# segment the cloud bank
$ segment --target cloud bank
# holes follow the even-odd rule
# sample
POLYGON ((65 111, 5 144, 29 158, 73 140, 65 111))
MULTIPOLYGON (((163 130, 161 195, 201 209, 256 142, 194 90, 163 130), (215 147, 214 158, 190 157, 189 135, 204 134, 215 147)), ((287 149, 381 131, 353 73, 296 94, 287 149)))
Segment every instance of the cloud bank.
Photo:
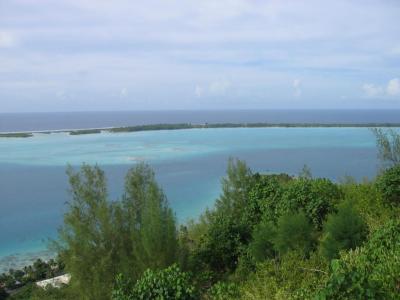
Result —
MULTIPOLYGON (((399 41, 400 31, 400 1, 350 1, 344 0, 332 1, 306 0, 292 1, 206 0, 202 1, 152 0, 147 1, 123 0, 65 0, 51 1, 10 0, 0 2, 0 111, 37 111, 159 109, 182 108, 206 109, 230 107, 235 108, 383 108, 384 103, 377 98, 397 99, 399 93, 400 61, 399 41), (302 82, 307 82, 307 88, 302 88, 302 82)), ((400 108, 400 101, 384 102, 390 108, 400 108)))

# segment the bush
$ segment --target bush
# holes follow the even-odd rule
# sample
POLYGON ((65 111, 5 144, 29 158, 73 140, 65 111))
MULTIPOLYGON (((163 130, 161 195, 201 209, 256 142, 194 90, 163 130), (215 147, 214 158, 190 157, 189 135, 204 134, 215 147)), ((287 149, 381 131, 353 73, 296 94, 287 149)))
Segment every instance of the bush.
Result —
POLYGON ((283 216, 279 218, 275 236, 273 240, 274 246, 276 250, 282 254, 286 253, 290 250, 297 250, 304 255, 307 256, 314 246, 315 240, 312 226, 306 216, 302 211, 293 215, 288 214, 283 216))
POLYGON ((208 298, 214 300, 224 300, 237 299, 239 295, 239 291, 237 285, 233 283, 227 282, 217 282, 217 283, 213 285, 210 289, 208 293, 208 298))
POLYGON ((398 213, 386 204, 384 202, 375 182, 369 182, 365 181, 362 183, 348 182, 341 185, 341 188, 344 194, 344 202, 350 201, 353 205, 354 208, 360 215, 367 224, 370 231, 374 231, 379 228, 392 218, 398 213))
POLYGON ((144 299, 148 300, 155 299, 175 300, 192 299, 196 298, 194 286, 190 283, 190 279, 188 274, 180 270, 175 264, 165 269, 157 271, 154 271, 149 269, 145 271, 142 277, 137 282, 131 290, 129 280, 124 280, 121 275, 118 276, 116 286, 112 293, 112 299, 117 300, 123 300, 144 299))
POLYGON ((339 207, 337 214, 333 214, 329 216, 323 231, 324 236, 320 247, 322 255, 329 260, 338 257, 340 249, 341 250, 355 249, 358 245, 359 247, 365 239, 367 234, 367 228, 365 222, 352 206, 350 202, 347 202, 339 207))
POLYGON ((340 259, 331 261, 332 271, 326 286, 319 294, 319 299, 399 299, 400 291, 400 221, 389 221, 387 224, 375 232, 367 243, 362 247, 350 252, 341 254, 340 259))
POLYGON ((246 300, 250 299, 254 300, 275 299, 312 299, 312 297, 325 283, 327 276, 327 270, 328 266, 324 260, 313 254, 310 259, 304 260, 302 253, 294 252, 289 252, 278 259, 271 259, 257 265, 257 269, 255 273, 251 274, 239 287, 240 293, 240 299, 246 300))
POLYGON ((378 188, 381 193, 384 200, 388 203, 393 205, 400 206, 400 164, 390 168, 386 170, 378 177, 377 184, 378 188))

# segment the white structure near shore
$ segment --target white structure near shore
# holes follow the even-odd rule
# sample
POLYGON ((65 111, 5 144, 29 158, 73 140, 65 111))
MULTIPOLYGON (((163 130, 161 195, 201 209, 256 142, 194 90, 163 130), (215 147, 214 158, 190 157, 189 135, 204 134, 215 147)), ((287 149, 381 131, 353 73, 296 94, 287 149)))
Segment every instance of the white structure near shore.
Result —
POLYGON ((45 288, 49 285, 53 287, 58 288, 62 286, 63 284, 67 284, 70 282, 71 276, 70 274, 66 274, 59 276, 44 280, 36 282, 36 285, 42 288, 45 288))

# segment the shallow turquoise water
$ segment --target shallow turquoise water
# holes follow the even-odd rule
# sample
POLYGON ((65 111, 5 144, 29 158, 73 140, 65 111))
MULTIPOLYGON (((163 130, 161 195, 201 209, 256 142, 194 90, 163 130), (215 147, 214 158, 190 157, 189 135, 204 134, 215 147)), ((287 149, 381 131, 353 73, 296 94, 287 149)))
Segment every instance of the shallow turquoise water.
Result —
POLYGON ((232 150, 278 149, 313 148, 346 148, 373 147, 374 142, 368 129, 350 128, 256 128, 252 129, 242 128, 234 129, 200 129, 165 131, 154 131, 130 133, 107 133, 87 135, 70 136, 66 133, 38 134, 33 138, 23 139, 6 139, 0 140, 0 163, 11 163, 29 165, 63 166, 67 163, 78 164, 82 162, 93 163, 100 163, 104 165, 123 164, 130 164, 142 160, 150 162, 158 162, 178 158, 185 158, 226 152, 232 150))
POLYGON ((374 137, 367 128, 237 128, 235 129, 200 129, 165 131, 155 131, 113 134, 107 133, 88 135, 70 136, 64 133, 50 134, 37 134, 34 138, 21 139, 9 138, 0 140, 0 268, 16 265, 32 257, 26 253, 42 251, 45 247, 43 239, 56 236, 56 228, 60 225, 65 204, 68 199, 65 169, 67 163, 76 166, 84 162, 92 164, 96 163, 105 168, 109 181, 109 191, 111 198, 116 199, 120 196, 123 184, 123 177, 127 169, 139 161, 145 161, 152 165, 157 174, 157 178, 164 189, 180 221, 197 216, 208 206, 212 205, 219 192, 219 182, 225 171, 227 159, 231 156, 245 159, 254 170, 262 172, 285 172, 296 174, 304 164, 310 166, 316 176, 328 177, 336 180, 345 175, 351 175, 359 179, 365 176, 373 177, 378 169, 374 137))

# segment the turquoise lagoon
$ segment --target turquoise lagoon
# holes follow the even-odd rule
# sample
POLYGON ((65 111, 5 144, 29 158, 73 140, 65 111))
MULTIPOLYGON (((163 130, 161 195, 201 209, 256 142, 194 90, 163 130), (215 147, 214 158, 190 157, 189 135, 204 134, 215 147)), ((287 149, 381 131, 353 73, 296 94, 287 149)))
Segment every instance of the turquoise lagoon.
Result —
POLYGON ((157 178, 164 190, 180 222, 196 217, 207 207, 212 206, 220 191, 220 179, 224 174, 228 158, 235 157, 246 160, 252 169, 259 172, 285 172, 296 175, 305 163, 312 169, 314 175, 338 180, 347 174, 358 179, 374 176, 379 168, 376 153, 374 135, 366 128, 242 128, 228 129, 201 129, 123 133, 104 133, 98 134, 71 136, 66 133, 38 134, 31 138, 0 138, 0 271, 10 267, 18 267, 35 257, 50 255, 46 250, 46 239, 56 237, 57 227, 62 223, 62 216, 68 200, 68 187, 65 172, 67 164, 77 167, 82 163, 97 164, 104 168, 108 177, 110 199, 118 199, 122 193, 124 175, 128 169, 140 161, 148 162, 156 171, 157 178))

